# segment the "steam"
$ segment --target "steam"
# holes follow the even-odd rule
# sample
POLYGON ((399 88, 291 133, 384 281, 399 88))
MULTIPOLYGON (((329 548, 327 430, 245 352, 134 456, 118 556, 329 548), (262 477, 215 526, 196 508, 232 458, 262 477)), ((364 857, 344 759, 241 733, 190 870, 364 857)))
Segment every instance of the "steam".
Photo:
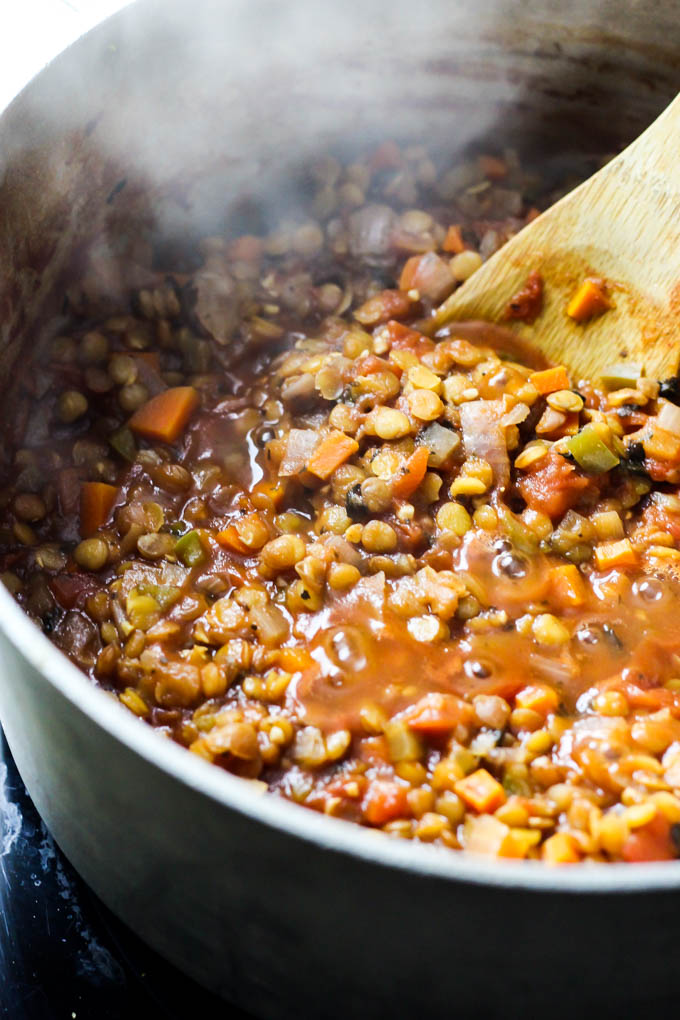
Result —
POLYGON ((453 165, 476 141, 513 146, 583 144, 583 122, 604 139, 618 133, 631 138, 673 92, 676 54, 668 47, 670 10, 628 0, 623 20, 620 2, 580 0, 571 4, 534 0, 431 0, 420 7, 409 0, 345 0, 344 4, 307 0, 138 0, 58 59, 5 113, 0 129, 0 197, 5 215, 0 227, 0 347, 55 304, 75 251, 94 246, 100 258, 111 253, 134 263, 139 243, 161 236, 186 249, 199 236, 221 233, 247 197, 257 207, 261 221, 274 230, 279 221, 300 216, 299 172, 314 157, 329 151, 351 156, 384 139, 423 144, 453 165), (606 29, 609 61, 606 65, 600 25, 606 29))

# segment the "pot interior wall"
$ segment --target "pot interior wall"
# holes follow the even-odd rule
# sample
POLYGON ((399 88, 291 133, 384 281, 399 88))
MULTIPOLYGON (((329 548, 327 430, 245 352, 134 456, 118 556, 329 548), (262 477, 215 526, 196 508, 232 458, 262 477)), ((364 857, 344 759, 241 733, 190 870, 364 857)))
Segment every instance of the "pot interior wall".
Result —
POLYGON ((336 149, 363 149, 370 140, 390 138, 425 144, 450 159, 476 143, 498 149, 510 143, 526 155, 609 150, 630 139, 664 107, 678 85, 675 39, 680 16, 671 3, 576 2, 567 6, 548 1, 476 3, 433 0, 417 17, 403 0, 327 5, 304 0, 286 6, 271 0, 138 2, 76 44, 31 84, 4 114, 0 128, 0 203, 5 217, 0 259, 0 373, 8 381, 22 344, 36 351, 60 329, 66 287, 82 270, 84 252, 120 253, 136 239, 153 237, 186 249, 194 237, 223 231, 248 196, 257 198, 263 221, 295 216, 296 192, 289 186, 292 168, 302 168, 313 154, 336 149))

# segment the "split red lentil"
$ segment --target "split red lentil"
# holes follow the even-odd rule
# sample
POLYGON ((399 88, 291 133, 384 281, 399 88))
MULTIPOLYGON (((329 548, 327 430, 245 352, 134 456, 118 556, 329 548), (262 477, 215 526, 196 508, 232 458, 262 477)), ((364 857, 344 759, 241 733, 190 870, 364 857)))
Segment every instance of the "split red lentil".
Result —
MULTIPOLYGON (((498 331, 454 326, 432 340, 413 327, 535 213, 536 196, 512 152, 441 170, 423 148, 386 145, 347 166, 330 156, 311 168, 310 217, 266 232, 203 241, 201 264, 179 272, 147 266, 145 287, 120 296, 117 310, 98 306, 96 275, 68 294, 73 322, 26 377, 9 452, 0 522, 2 580, 61 649, 132 712, 209 761, 315 810, 452 849, 552 862, 668 860, 680 856, 680 636, 673 625, 680 609, 680 384, 647 380, 642 367, 622 363, 600 380, 583 381, 499 341, 498 331)), ((610 307, 605 280, 576 281, 568 313, 583 322, 610 307)), ((541 323, 543 282, 534 271, 507 313, 541 323)))

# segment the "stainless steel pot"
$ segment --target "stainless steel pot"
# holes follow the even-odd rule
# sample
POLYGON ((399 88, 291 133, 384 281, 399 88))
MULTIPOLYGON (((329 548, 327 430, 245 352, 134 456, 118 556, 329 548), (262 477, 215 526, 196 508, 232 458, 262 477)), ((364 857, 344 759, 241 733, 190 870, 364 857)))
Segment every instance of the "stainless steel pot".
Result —
MULTIPOLYGON (((0 714, 12 752, 35 803, 64 852, 107 905, 176 965, 215 991, 263 1017, 498 1016, 545 1009, 553 1016, 624 1001, 648 1007, 675 990, 674 956, 680 949, 680 863, 548 870, 534 864, 479 860, 421 845, 401 843, 267 796, 165 741, 95 688, 48 642, 2 588, 0 595, 0 714)), ((374 0, 332 6, 304 0, 285 5, 267 0, 136 4, 84 38, 37 77, 0 119, 0 369, 5 385, 4 428, 12 426, 12 393, 25 351, 50 342, 66 285, 91 246, 113 246, 142 227, 176 242, 214 227, 216 211, 254 191, 283 200, 279 181, 289 164, 339 143, 359 148, 370 137, 438 141, 445 152, 490 135, 528 151, 607 147, 634 136, 677 91, 680 11, 674 2, 554 3, 548 0, 480 4, 434 0, 423 6, 374 0)))

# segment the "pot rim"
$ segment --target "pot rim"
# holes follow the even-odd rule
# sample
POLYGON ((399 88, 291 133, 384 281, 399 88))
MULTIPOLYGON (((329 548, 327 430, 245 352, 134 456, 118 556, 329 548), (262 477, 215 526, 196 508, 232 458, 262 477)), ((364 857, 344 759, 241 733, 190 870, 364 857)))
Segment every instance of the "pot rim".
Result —
MULTIPOLYGON (((319 813, 279 797, 256 793, 250 783, 212 764, 160 735, 89 680, 43 633, 0 582, 0 630, 8 643, 74 707, 138 756, 173 779, 222 806, 329 852, 336 852, 431 879, 532 892, 555 892, 568 895, 579 894, 643 893, 680 888, 680 861, 637 864, 614 863, 600 865, 588 863, 553 869, 540 862, 485 858, 413 841, 390 839, 375 830, 319 813)), ((58 59, 89 36, 102 35, 106 28, 130 15, 132 0, 125 0, 121 9, 85 33, 50 61, 1 112, 3 119, 10 109, 16 110, 29 89, 58 59)), ((0 672, 11 667, 0 645, 0 672)))
POLYGON ((436 879, 517 890, 571 894, 639 893, 680 888, 680 862, 583 864, 551 869, 539 862, 487 859, 425 844, 391 839, 355 823, 328 817, 279 797, 257 794, 247 781, 235 776, 157 734, 154 729, 114 701, 104 689, 96 686, 57 648, 19 606, 7 589, 0 583, 0 629, 9 643, 68 701, 103 730, 170 777, 223 806, 328 851, 343 853, 384 866, 436 879))

